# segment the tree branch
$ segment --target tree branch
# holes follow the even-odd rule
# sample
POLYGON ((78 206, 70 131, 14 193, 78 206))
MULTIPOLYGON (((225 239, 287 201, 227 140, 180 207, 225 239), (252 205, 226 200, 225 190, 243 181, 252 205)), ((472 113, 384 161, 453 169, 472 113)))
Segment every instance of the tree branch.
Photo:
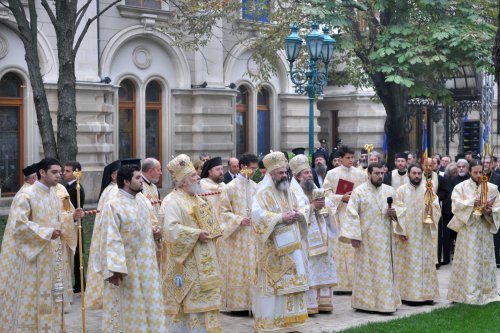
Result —
POLYGON ((52 10, 46 0, 41 0, 41 3, 44 8, 46 11, 51 21, 54 26, 57 26, 58 21, 52 10))
POLYGON ((6 4, 2 1, 0 1, 0 5, 1 5, 10 10, 12 9, 6 4))
POLYGON ((95 16, 88 20, 87 21, 75 45, 73 50, 74 54, 76 54, 78 50, 80 45, 84 38, 89 28, 93 21, 94 21, 100 16, 115 5, 116 4, 122 1, 123 0, 115 0, 106 7, 100 12, 95 15, 95 16))
POLYGON ((35 5, 34 0, 29 0, 28 4, 29 4, 30 21, 29 19, 30 28, 32 35, 32 37, 36 39, 38 35, 37 26, 37 16, 36 9, 35 5))
MULTIPOLYGON (((81 22, 88 8, 92 1, 93 0, 89 0, 77 11, 76 16, 77 18, 75 28, 77 29, 81 22)), ((100 0, 96 0, 98 1, 100 0)))

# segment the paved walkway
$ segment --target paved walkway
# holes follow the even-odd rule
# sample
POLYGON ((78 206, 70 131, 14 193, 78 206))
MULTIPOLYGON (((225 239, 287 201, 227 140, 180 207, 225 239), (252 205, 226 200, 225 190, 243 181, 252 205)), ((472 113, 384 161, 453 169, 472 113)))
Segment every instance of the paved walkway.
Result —
MULTIPOLYGON (((451 305, 446 299, 448 287, 449 276, 451 272, 451 265, 441 267, 438 271, 438 275, 440 286, 440 299, 432 306, 422 306, 414 307, 403 305, 392 315, 385 315, 371 314, 355 311, 350 306, 351 296, 334 296, 334 311, 330 314, 320 314, 310 317, 305 326, 299 331, 302 333, 317 333, 339 331, 348 328, 372 322, 388 321, 397 318, 424 312, 429 312, 433 309, 447 307, 451 305)), ((249 333, 253 332, 253 319, 243 316, 234 316, 222 313, 221 317, 223 332, 240 333, 249 333)), ((81 332, 81 321, 80 296, 76 297, 70 313, 66 317, 68 333, 77 333, 81 332)), ((100 333, 101 317, 100 311, 86 311, 86 317, 87 333, 100 333)), ((500 284, 499 274, 497 274, 497 282, 500 284)))

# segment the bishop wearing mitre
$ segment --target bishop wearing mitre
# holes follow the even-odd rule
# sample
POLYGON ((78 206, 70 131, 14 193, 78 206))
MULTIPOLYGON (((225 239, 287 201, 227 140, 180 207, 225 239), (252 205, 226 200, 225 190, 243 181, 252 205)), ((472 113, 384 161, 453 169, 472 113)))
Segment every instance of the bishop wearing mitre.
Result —
POLYGON ((333 309, 333 292, 332 287, 337 283, 336 269, 333 257, 333 239, 336 235, 335 230, 331 221, 329 208, 332 204, 329 199, 325 199, 323 189, 317 189, 313 179, 313 174, 308 159, 305 155, 297 155, 291 159, 289 164, 293 175, 291 183, 291 189, 298 199, 300 210, 306 218, 308 225, 308 233, 305 247, 307 254, 308 280, 310 289, 307 293, 308 313, 313 314, 320 312, 331 312, 333 309), (321 194, 316 196, 317 192, 321 194))
POLYGON ((199 196, 202 192, 200 184, 200 178, 187 155, 181 154, 170 161, 167 166, 177 185, 177 189, 171 193, 164 207, 164 220, 163 233, 167 246, 168 255, 164 263, 164 274, 163 291, 168 330, 172 332, 221 332, 219 317, 219 311, 221 304, 221 289, 223 282, 216 252, 215 239, 222 235, 214 210, 210 202, 199 196))
POLYGON ((306 296, 306 292, 309 288, 307 277, 307 268, 302 243, 307 236, 307 224, 305 216, 299 211, 300 207, 297 198, 291 190, 287 172, 288 161, 282 152, 272 152, 264 157, 263 162, 267 170, 265 177, 259 185, 257 192, 252 204, 252 222, 258 235, 258 276, 257 285, 254 292, 254 301, 252 305, 254 316, 255 332, 271 332, 278 331, 283 332, 294 331, 308 319, 306 296))

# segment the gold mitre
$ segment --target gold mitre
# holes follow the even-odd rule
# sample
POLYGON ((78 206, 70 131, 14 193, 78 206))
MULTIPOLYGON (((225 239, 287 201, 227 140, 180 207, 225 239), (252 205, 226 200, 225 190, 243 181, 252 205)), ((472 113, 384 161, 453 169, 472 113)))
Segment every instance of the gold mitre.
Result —
POLYGON ((366 144, 365 143, 364 148, 367 152, 368 154, 372 152, 374 148, 374 145, 372 144, 366 144))
POLYGON ((309 160, 308 160, 307 156, 300 154, 301 155, 297 155, 290 160, 289 165, 291 170, 295 175, 306 169, 312 168, 309 164, 309 160))
POLYGON ((265 166, 268 172, 270 172, 278 168, 287 167, 288 163, 288 162, 283 152, 271 152, 264 157, 263 162, 264 166, 265 166))
POLYGON ((176 181, 180 181, 187 175, 195 171, 195 169, 189 157, 185 154, 181 154, 172 159, 167 165, 167 169, 172 175, 176 181))

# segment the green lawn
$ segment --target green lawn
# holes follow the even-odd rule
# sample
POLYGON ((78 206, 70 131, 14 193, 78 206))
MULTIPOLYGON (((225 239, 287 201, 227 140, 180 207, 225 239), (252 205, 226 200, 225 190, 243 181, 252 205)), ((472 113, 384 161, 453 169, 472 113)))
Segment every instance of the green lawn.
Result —
POLYGON ((438 309, 431 312, 394 320, 382 323, 374 323, 352 328, 342 331, 344 333, 418 333, 422 332, 429 333, 435 333, 448 332, 459 333, 500 332, 500 303, 491 303, 484 306, 477 306, 457 304, 445 309, 438 309))
MULTIPOLYGON (((83 225, 84 250, 85 271, 87 266, 88 260, 89 251, 93 228, 95 216, 87 216, 82 219, 83 225)), ((0 246, 2 241, 6 225, 7 220, 7 216, 0 216, 0 246)))

